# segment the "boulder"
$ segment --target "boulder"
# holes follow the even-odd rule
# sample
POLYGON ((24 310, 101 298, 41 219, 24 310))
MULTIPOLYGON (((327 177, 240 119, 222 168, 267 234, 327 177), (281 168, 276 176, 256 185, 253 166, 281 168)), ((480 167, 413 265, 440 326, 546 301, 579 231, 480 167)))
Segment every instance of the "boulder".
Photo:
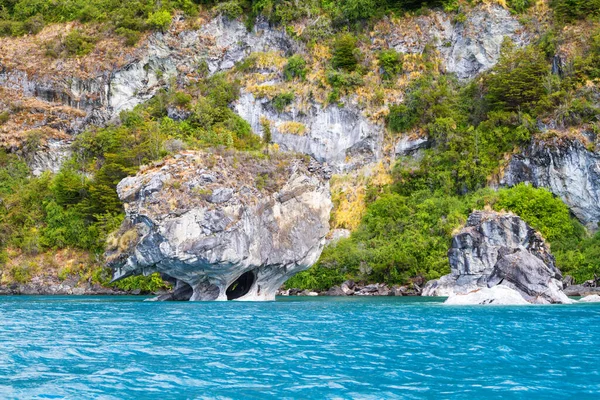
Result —
POLYGON ((114 269, 114 281, 129 276, 159 272, 177 287, 172 295, 161 296, 160 300, 273 300, 278 289, 292 275, 309 267, 319 258, 329 230, 329 214, 332 207, 328 181, 329 171, 314 161, 279 152, 266 159, 249 154, 223 151, 213 154, 189 150, 169 159, 161 165, 142 169, 135 177, 124 178, 116 188, 127 214, 120 230, 109 237, 106 254, 108 265, 114 269))
POLYGON ((347 295, 354 295, 355 291, 354 290, 355 286, 355 282, 352 280, 348 280, 344 282, 343 282, 340 287, 343 292, 347 295))
MULTIPOLYGON (((486 211, 475 211, 469 216, 466 226, 453 236, 451 248, 448 253, 451 273, 437 280, 428 282, 423 290, 424 296, 452 296, 456 294, 478 293, 483 288, 492 288, 499 285, 515 290, 522 298, 531 303, 545 304, 550 303, 568 303, 572 301, 563 293, 562 275, 554 263, 554 259, 540 234, 535 231, 515 214, 486 211)), ((480 294, 471 298, 479 299, 480 294)))
POLYGON ((343 291, 340 286, 333 286, 327 292, 326 291, 324 295, 329 296, 344 296, 348 295, 343 291))
POLYGON ((562 291, 568 296, 587 296, 596 294, 600 294, 600 287, 591 287, 583 285, 572 285, 567 287, 562 291))

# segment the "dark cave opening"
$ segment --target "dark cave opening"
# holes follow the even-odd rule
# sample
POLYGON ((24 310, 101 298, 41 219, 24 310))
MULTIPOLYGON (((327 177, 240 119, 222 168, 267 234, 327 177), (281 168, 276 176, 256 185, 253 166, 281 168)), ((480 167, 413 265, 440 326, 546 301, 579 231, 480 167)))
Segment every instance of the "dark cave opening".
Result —
POLYGON ((243 274, 237 279, 228 287, 226 291, 226 295, 228 300, 233 300, 241 297, 247 294, 252 286, 255 280, 255 275, 253 271, 248 271, 243 274))

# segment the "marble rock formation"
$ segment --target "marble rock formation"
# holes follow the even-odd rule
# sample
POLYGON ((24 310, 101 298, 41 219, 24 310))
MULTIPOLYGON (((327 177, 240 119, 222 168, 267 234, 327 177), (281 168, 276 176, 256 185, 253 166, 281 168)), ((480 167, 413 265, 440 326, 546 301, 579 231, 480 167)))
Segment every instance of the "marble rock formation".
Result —
POLYGON ((558 137, 553 139, 534 141, 521 153, 513 156, 506 169, 501 183, 510 186, 523 182, 529 183, 536 187, 545 187, 565 202, 576 217, 590 230, 597 231, 600 220, 600 154, 589 150, 579 139, 558 137))
MULTIPOLYGON (((451 248, 448 253, 451 273, 437 280, 428 282, 423 291, 424 296, 454 296, 463 294, 481 292, 468 298, 454 299, 448 302, 454 303, 471 299, 472 304, 489 304, 499 293, 506 300, 506 292, 482 290, 502 285, 518 293, 526 302, 539 304, 556 303, 570 303, 571 301, 563 292, 562 275, 554 263, 554 259, 540 234, 535 231, 516 215, 485 211, 475 211, 469 216, 466 226, 453 237, 451 248)), ((514 294, 508 297, 514 299, 514 294)))
POLYGON ((326 241, 325 237, 329 230, 329 216, 332 206, 329 189, 329 171, 314 160, 281 153, 264 159, 245 153, 223 151, 219 153, 184 152, 170 159, 143 170, 135 176, 126 178, 119 183, 117 191, 125 206, 126 218, 120 230, 111 236, 108 242, 107 261, 114 271, 114 280, 128 276, 158 272, 175 284, 173 294, 162 296, 158 300, 273 300, 277 289, 291 276, 316 262, 326 241))

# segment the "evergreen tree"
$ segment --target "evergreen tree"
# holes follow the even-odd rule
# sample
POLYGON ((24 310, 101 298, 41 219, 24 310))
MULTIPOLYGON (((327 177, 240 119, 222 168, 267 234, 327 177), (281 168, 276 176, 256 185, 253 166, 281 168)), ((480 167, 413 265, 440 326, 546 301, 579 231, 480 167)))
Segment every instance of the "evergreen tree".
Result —
POLYGON ((332 66, 337 69, 342 69, 350 72, 355 70, 358 64, 358 59, 357 54, 358 50, 356 46, 356 40, 351 34, 344 34, 335 41, 333 48, 332 66))

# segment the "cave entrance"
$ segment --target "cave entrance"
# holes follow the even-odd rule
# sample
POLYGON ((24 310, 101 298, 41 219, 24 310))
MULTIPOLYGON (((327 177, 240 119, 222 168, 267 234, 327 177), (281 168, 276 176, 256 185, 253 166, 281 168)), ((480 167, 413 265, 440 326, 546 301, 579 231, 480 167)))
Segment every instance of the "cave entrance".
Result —
POLYGON ((248 271, 243 274, 228 287, 226 291, 226 295, 228 300, 233 300, 241 297, 247 294, 252 286, 255 280, 255 275, 253 271, 248 271))

